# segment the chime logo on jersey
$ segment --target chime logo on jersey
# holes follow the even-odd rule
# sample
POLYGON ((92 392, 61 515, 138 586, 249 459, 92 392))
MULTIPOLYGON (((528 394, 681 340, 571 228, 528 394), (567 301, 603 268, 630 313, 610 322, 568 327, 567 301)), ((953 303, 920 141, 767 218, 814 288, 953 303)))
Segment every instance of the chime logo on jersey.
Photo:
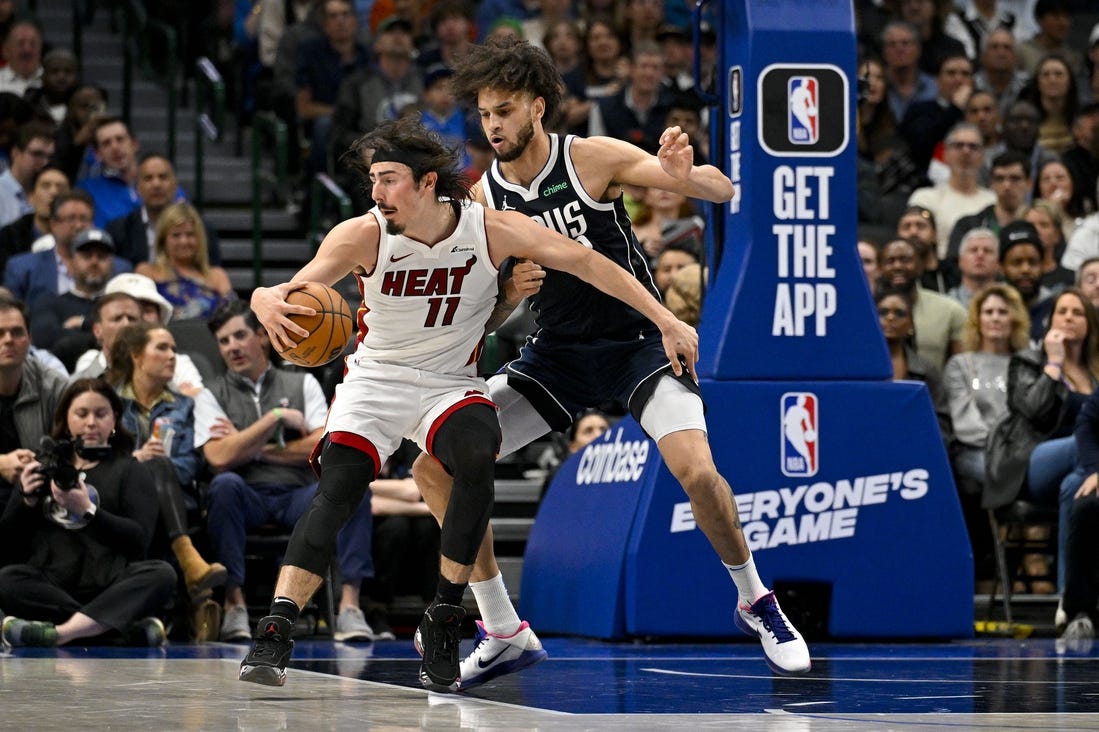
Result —
POLYGON ((815 76, 792 76, 788 81, 788 136, 791 143, 801 145, 815 145, 820 139, 818 93, 818 82, 815 76))
POLYGON ((804 392, 792 392, 781 395, 781 472, 788 477, 812 477, 818 472, 819 462, 819 415, 818 400, 815 394, 804 392))

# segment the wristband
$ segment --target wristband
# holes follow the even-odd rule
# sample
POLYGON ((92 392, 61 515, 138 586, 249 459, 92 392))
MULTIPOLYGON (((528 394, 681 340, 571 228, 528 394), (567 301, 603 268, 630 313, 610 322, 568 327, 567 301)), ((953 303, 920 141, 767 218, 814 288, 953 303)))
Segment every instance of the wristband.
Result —
POLYGON ((1060 369, 1062 368, 1062 362, 1060 362, 1048 361, 1046 365, 1048 366, 1052 366, 1057 368, 1060 369))

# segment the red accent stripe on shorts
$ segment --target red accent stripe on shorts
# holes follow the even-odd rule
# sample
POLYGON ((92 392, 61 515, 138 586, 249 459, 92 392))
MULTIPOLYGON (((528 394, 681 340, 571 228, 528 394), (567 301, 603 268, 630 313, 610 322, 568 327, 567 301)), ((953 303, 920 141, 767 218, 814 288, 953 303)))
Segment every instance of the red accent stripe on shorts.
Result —
POLYGON ((476 404, 483 404, 497 411, 497 405, 490 399, 483 395, 474 393, 465 397, 451 406, 434 421, 429 429, 427 436, 427 453, 434 457, 434 448, 433 443, 438 430, 446 420, 459 409, 476 404))
POLYGON ((342 445, 356 449, 366 454, 374 462, 374 475, 375 477, 380 473, 381 463, 375 446, 368 440, 362 436, 354 433, 342 431, 330 432, 328 438, 330 442, 342 445))

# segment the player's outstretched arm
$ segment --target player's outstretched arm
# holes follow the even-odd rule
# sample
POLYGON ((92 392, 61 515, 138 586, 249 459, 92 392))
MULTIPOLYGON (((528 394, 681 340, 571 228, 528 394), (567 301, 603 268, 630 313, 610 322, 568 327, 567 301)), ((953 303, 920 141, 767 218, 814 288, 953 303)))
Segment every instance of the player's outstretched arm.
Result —
POLYGON ((270 287, 256 288, 249 303, 257 318, 267 331, 276 350, 283 351, 295 345, 287 333, 294 333, 301 337, 307 337, 309 332, 289 319, 290 314, 315 315, 315 310, 306 306, 287 303, 286 298, 291 292, 302 287, 310 280, 332 286, 358 266, 369 272, 375 267, 380 231, 375 218, 370 214, 340 222, 326 235, 316 254, 289 282, 270 287))
POLYGON ((688 137, 677 125, 666 129, 660 139, 661 146, 657 154, 653 155, 630 143, 610 137, 597 137, 575 140, 572 150, 573 160, 591 169, 595 175, 610 176, 608 181, 673 191, 690 197, 717 203, 727 202, 733 197, 734 189, 731 180, 714 165, 694 166, 693 161, 693 150, 688 137))
POLYGON ((485 220, 490 252, 497 263, 507 256, 528 258, 543 266, 570 273, 633 307, 649 319, 660 329, 666 354, 676 375, 681 375, 683 368, 680 357, 693 375, 698 355, 698 336, 694 328, 682 322, 656 299, 635 279, 608 258, 535 222, 528 217, 517 212, 486 210, 485 220))

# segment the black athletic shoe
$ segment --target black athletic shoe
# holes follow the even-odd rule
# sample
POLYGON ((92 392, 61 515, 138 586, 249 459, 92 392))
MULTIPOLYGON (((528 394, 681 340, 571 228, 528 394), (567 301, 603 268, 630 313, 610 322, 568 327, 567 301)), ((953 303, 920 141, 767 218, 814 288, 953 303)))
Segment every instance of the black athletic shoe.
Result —
POLYGON ((464 607, 440 603, 429 607, 425 613, 418 628, 415 641, 422 658, 420 670, 420 681, 425 688, 437 691, 456 691, 460 683, 459 672, 460 668, 459 647, 460 641, 459 632, 465 613, 464 607))
POLYGON ((295 642, 290 639, 292 625, 288 619, 280 616, 265 616, 258 622, 253 647, 242 662, 239 676, 239 680, 273 686, 282 686, 285 682, 285 671, 295 642))

